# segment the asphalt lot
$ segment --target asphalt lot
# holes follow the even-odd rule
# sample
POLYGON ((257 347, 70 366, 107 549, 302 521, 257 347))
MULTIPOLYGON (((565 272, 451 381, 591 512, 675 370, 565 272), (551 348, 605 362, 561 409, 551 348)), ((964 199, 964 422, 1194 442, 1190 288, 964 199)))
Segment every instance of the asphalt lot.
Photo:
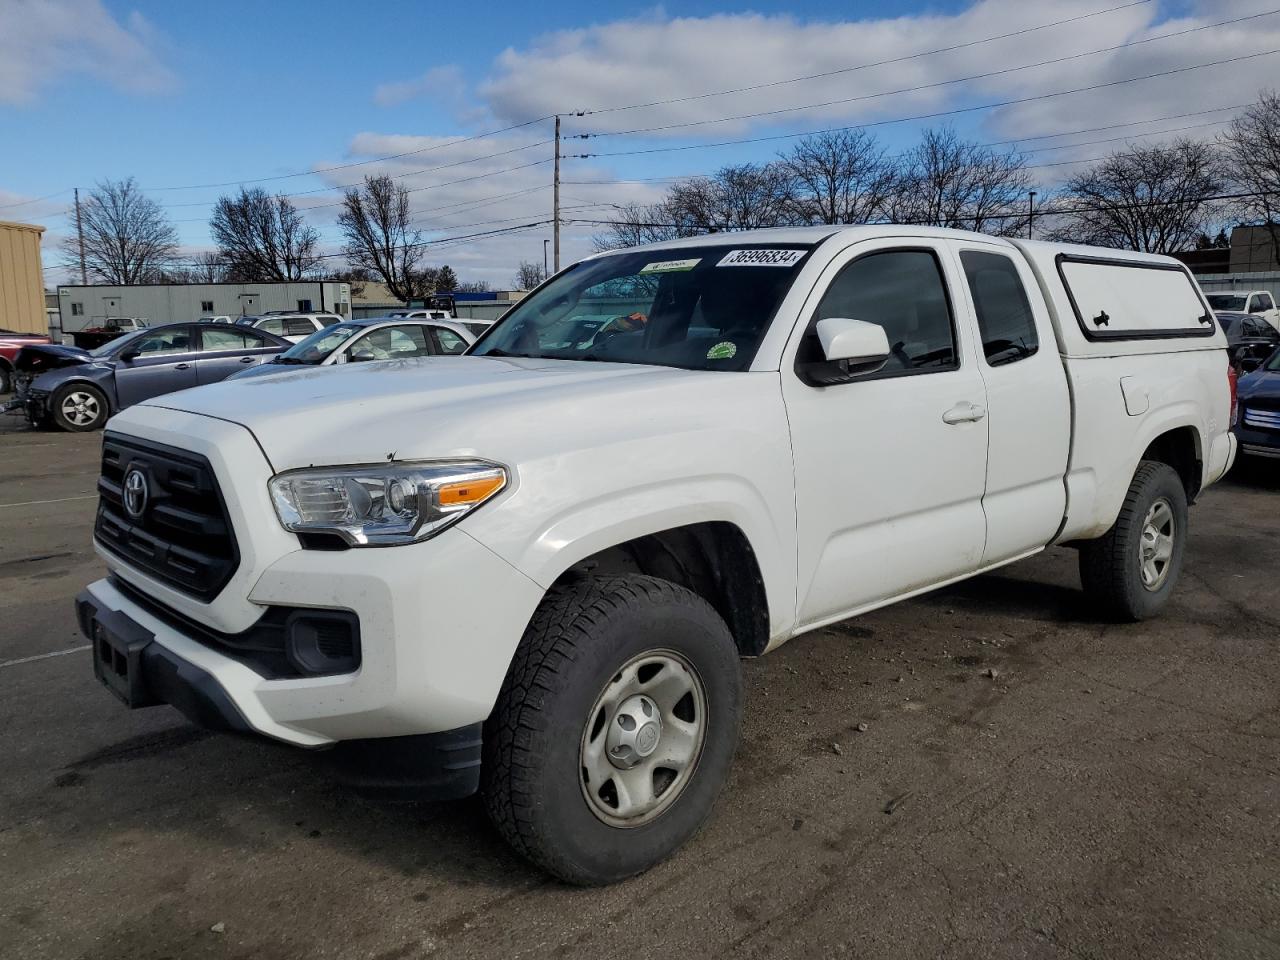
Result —
POLYGON ((102 571, 89 546, 99 436, 30 432, 13 416, 0 420, 0 957, 20 958, 305 957, 841 957, 1280 957, 1280 609, 1280 470, 1246 465, 1194 508, 1188 564, 1172 611, 1150 624, 1114 626, 1095 621, 1078 595, 1074 553, 1060 549, 961 586, 812 634, 747 665, 748 718, 733 777, 710 825, 674 859, 633 881, 604 890, 572 890, 549 880, 506 851, 473 800, 438 806, 378 804, 335 787, 308 756, 252 741, 205 734, 168 708, 128 712, 95 682, 73 620, 72 596, 102 571))

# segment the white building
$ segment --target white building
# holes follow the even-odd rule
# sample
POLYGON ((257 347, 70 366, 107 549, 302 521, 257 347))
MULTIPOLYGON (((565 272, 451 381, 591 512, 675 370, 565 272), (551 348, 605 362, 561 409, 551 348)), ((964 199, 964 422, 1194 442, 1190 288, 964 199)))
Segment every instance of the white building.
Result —
POLYGON ((128 317, 145 318, 153 325, 190 320, 212 315, 255 315, 271 311, 326 312, 351 317, 350 286, 345 282, 298 281, 292 282, 108 285, 59 285, 58 302, 62 331, 71 332, 95 325, 109 317, 128 317))

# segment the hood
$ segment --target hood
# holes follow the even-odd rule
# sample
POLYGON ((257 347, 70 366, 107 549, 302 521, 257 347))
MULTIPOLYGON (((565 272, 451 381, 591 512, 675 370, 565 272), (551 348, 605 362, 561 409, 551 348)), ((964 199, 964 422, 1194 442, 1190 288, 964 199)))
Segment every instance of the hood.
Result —
POLYGON ((316 368, 317 364, 288 364, 276 363, 269 359, 260 364, 253 365, 237 371, 225 379, 229 381, 233 380, 238 381, 265 376, 312 370, 316 368))
MULTIPOLYGON (((389 460, 476 456, 514 462, 531 452, 544 456, 554 449, 597 444, 623 433, 661 433, 680 429, 698 407, 735 403, 742 390, 763 387, 768 374, 693 371, 641 365, 528 359, 452 356, 300 368, 168 394, 141 404, 212 416, 244 425, 255 435, 276 471, 323 464, 381 463, 389 460)), ((127 430, 128 410, 115 422, 127 430)))
POLYGON ((1259 399, 1280 400, 1280 371, 1270 371, 1258 369, 1240 378, 1237 395, 1240 400, 1255 400, 1259 399))
POLYGON ((95 359, 87 351, 77 347, 49 343, 26 345, 19 351, 14 361, 15 369, 20 373, 38 374, 49 370, 88 363, 95 359))

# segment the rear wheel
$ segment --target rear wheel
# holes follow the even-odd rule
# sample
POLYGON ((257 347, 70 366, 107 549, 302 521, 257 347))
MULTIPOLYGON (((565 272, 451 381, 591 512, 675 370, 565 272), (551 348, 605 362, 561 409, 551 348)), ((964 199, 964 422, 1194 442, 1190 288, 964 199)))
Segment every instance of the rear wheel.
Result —
POLYGON ((1180 573, 1186 536, 1188 510, 1185 490, 1179 475, 1167 464, 1144 460, 1136 472, 1119 515, 1113 527, 1102 538, 1083 544, 1079 556, 1081 580, 1086 593, 1110 617, 1125 620, 1141 620, 1158 614, 1166 604, 1180 573))
POLYGON ((64 430, 75 432, 88 432, 102 427, 110 413, 105 395, 95 387, 81 383, 67 384, 53 394, 49 413, 54 423, 64 430))
POLYGON ((542 603, 520 644, 485 732, 482 789, 486 808, 501 834, 522 854, 563 881, 586 885, 614 882, 640 872, 666 858, 694 834, 708 816, 729 769, 736 744, 741 711, 741 680, 737 649, 723 621, 707 603, 683 587, 653 577, 630 575, 584 580, 553 589, 542 603))

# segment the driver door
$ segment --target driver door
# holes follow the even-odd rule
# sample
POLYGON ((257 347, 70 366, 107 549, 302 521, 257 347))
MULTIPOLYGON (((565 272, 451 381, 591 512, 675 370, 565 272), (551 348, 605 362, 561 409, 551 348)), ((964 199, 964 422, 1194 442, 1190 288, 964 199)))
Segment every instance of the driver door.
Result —
POLYGON ((136 338, 129 343, 126 353, 137 355, 128 360, 121 357, 116 361, 115 382, 119 406, 123 408, 152 397, 197 385, 198 329, 193 325, 182 325, 162 329, 136 338))
POLYGON ((798 617, 801 628, 827 622, 976 570, 981 565, 987 533, 982 501, 986 478, 988 431, 985 384, 975 358, 971 323, 955 293, 962 281, 943 241, 877 240, 854 245, 830 264, 806 303, 801 322, 783 359, 782 388, 792 432, 798 530, 798 617), (814 326, 825 317, 845 317, 883 325, 893 353, 882 370, 824 387, 803 380, 804 365, 823 359, 814 326))

